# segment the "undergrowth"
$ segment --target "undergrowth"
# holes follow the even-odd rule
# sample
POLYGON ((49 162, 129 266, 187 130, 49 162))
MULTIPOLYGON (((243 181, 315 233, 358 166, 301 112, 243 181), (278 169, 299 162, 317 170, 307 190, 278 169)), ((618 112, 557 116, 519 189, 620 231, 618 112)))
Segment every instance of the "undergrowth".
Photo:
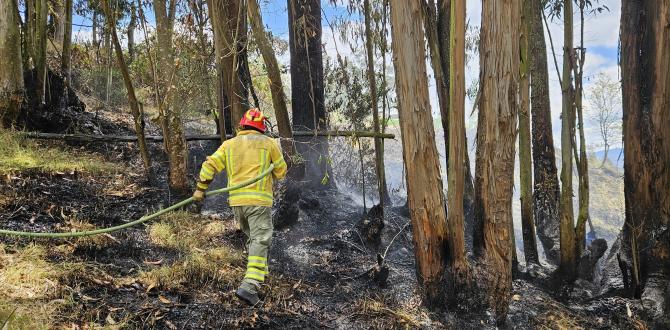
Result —
POLYGON ((80 151, 75 152, 67 150, 63 148, 54 146, 43 146, 33 141, 20 137, 17 132, 0 128, 0 174, 5 174, 24 171, 34 169, 45 172, 64 172, 79 171, 93 174, 118 172, 122 170, 121 166, 104 160, 101 156, 94 155, 80 151))
POLYGON ((140 279, 149 286, 154 286, 169 290, 182 288, 187 285, 192 286, 207 285, 222 286, 231 285, 242 276, 243 257, 239 252, 225 246, 220 246, 214 240, 224 232, 226 228, 223 222, 209 220, 204 217, 186 212, 174 212, 161 217, 161 221, 150 225, 147 229, 151 243, 164 248, 173 249, 179 252, 180 258, 171 264, 161 266, 144 272, 140 275, 140 279))

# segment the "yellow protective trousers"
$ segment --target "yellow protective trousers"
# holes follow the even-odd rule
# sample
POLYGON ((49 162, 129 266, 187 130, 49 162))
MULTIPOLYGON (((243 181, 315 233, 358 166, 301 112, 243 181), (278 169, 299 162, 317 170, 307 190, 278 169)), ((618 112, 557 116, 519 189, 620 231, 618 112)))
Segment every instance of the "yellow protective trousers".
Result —
POLYGON ((257 292, 257 287, 264 282, 269 273, 268 262, 268 251, 271 243, 273 228, 271 212, 271 208, 266 206, 232 206, 234 215, 239 224, 241 230, 246 234, 247 238, 246 244, 248 252, 248 261, 245 276, 241 286, 251 292, 257 292))

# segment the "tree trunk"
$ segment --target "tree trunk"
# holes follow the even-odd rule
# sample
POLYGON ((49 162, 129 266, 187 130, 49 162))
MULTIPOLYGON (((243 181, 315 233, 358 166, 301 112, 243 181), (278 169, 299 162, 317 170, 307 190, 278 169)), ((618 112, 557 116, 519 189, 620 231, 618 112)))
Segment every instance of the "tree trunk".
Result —
POLYGON ((221 75, 219 78, 217 88, 221 94, 217 99, 219 103, 219 130, 229 133, 233 133, 234 129, 233 123, 239 121, 247 108, 247 91, 242 83, 246 78, 241 75, 240 64, 242 63, 240 53, 246 51, 245 45, 241 42, 246 40, 246 24, 244 7, 240 0, 208 0, 207 2, 213 29, 217 68, 217 72, 221 75))
POLYGON ((180 193, 184 193, 189 189, 187 181, 187 145, 184 135, 181 114, 178 109, 172 107, 172 102, 171 98, 173 81, 179 66, 174 61, 172 51, 172 38, 176 9, 176 0, 153 0, 156 21, 156 30, 159 59, 157 61, 161 67, 163 90, 159 106, 161 114, 162 127, 165 138, 165 147, 168 155, 169 165, 169 177, 170 187, 180 193))
MULTIPOLYGON (((270 41, 265 31, 259 6, 257 0, 248 0, 248 16, 254 38, 255 39, 264 61, 270 82, 270 86, 274 111, 280 136, 284 139, 290 139, 293 137, 288 112, 279 65, 270 41)), ((288 140, 281 140, 285 141, 282 145, 285 152, 293 154, 293 147, 288 140)))
MULTIPOLYGON (((59 46, 64 40, 64 36, 66 28, 66 0, 51 0, 52 10, 52 14, 51 14, 53 25, 53 35, 54 45, 59 46)), ((62 47, 58 50, 61 51, 62 47)))
POLYGON ((512 285, 512 260, 511 241, 512 201, 514 178, 514 167, 517 109, 517 98, 519 78, 519 42, 521 5, 519 0, 511 0, 506 2, 484 1, 482 9, 482 21, 480 43, 480 58, 481 68, 479 116, 477 135, 477 167, 475 187, 477 222, 481 224, 478 235, 481 239, 480 246, 476 246, 476 252, 485 269, 482 273, 482 281, 488 296, 488 306, 494 310, 498 323, 504 322, 508 308, 512 285))
POLYGON ((62 42, 62 49, 61 70, 67 86, 71 81, 71 51, 72 29, 72 22, 73 0, 65 0, 65 21, 64 32, 62 42))
POLYGON ((73 0, 64 0, 64 29, 62 42, 61 65, 61 72, 64 81, 61 99, 61 107, 66 108, 69 101, 69 89, 71 82, 71 49, 72 27, 72 20, 73 0))
MULTIPOLYGON (((111 31, 109 27, 109 21, 111 17, 105 14, 105 25, 103 29, 103 37, 104 59, 104 63, 106 67, 105 101, 106 105, 108 108, 111 102, 111 98, 113 78, 112 57, 111 31)), ((115 13, 117 9, 112 3, 112 11, 115 13)))
POLYGON ((521 213, 524 253, 527 266, 532 263, 539 264, 539 260, 535 235, 535 222, 533 216, 532 191, 532 166, 531 157, 530 124, 530 66, 529 37, 531 29, 531 23, 530 21, 532 0, 523 0, 522 19, 522 31, 520 43, 521 51, 521 72, 520 91, 519 122, 519 138, 520 190, 521 213))
MULTIPOLYGON (((322 50, 321 5, 319 0, 288 0, 290 61, 291 79, 293 130, 323 130, 328 128, 328 122, 324 102, 324 91, 322 50)), ((311 138, 303 137, 297 139, 296 151, 302 157, 304 173, 298 173, 311 189, 320 189, 328 187, 333 183, 332 172, 328 159, 329 157, 327 140, 316 136, 311 138)))
MULTIPOLYGON (((445 160, 447 164, 449 163, 450 147, 450 127, 449 123, 450 109, 450 47, 451 9, 452 0, 437 0, 437 11, 433 0, 424 0, 425 12, 424 25, 430 51, 431 64, 435 77, 437 92, 445 143, 445 160)), ((467 137, 464 129, 462 139, 464 139, 465 151, 463 162, 463 168, 465 177, 464 186, 464 213, 466 220, 471 219, 474 196, 474 192, 469 157, 467 150, 467 137)))
POLYGON ((465 163, 467 148, 465 137, 465 30, 466 0, 454 0, 450 15, 452 21, 449 41, 453 54, 450 70, 449 81, 449 99, 451 111, 449 113, 449 143, 448 147, 450 156, 448 160, 448 191, 447 198, 448 212, 447 216, 449 249, 451 253, 446 257, 450 267, 447 273, 447 279, 448 297, 453 297, 450 304, 455 305, 459 302, 459 292, 463 293, 468 291, 464 287, 469 285, 470 272, 465 250, 465 227, 464 198, 466 174, 465 163))
POLYGON ((561 211, 560 232, 560 245, 561 249, 560 262, 560 269, 567 281, 572 281, 576 275, 576 266, 577 258, 575 248, 575 233, 574 228, 572 174, 572 155, 571 151, 574 122, 574 98, 572 86, 572 72, 573 58, 572 54, 573 46, 573 17, 572 0, 565 0, 563 13, 564 15, 564 33, 562 87, 562 119, 561 140, 562 156, 560 213, 561 211))
POLYGON ((575 107, 577 111, 577 117, 579 121, 578 129, 579 135, 579 153, 577 162, 578 176, 579 207, 577 223, 575 230, 575 240, 576 244, 575 251, 577 261, 581 260, 581 255, 585 248, 586 232, 586 223, 589 218, 589 184, 588 161, 585 138, 582 99, 583 101, 583 78, 586 50, 584 46, 584 20, 585 0, 578 1, 580 16, 580 36, 579 59, 578 65, 573 69, 575 73, 575 107))
POLYGON ((209 66, 211 62, 210 49, 208 42, 208 37, 205 31, 209 18, 206 14, 205 4, 198 1, 192 1, 188 3, 194 16, 195 20, 197 37, 201 60, 200 64, 201 76, 203 80, 207 101, 207 115, 213 115, 217 129, 217 133, 220 133, 218 129, 218 124, 216 112, 217 106, 213 98, 211 84, 211 78, 209 70, 209 66))
POLYGON ((11 126, 15 121, 19 114, 23 100, 24 90, 23 71, 22 73, 21 34, 19 28, 20 21, 17 0, 3 0, 0 4, 0 56, 3 60, 0 63, 0 128, 3 126, 11 126))
MULTIPOLYGON (((376 133, 380 133, 380 124, 378 106, 378 95, 374 65, 374 52, 371 22, 372 18, 371 15, 370 0, 364 0, 365 31, 367 63, 367 74, 369 83, 373 118, 374 130, 376 133)), ((388 191, 385 177, 384 158, 382 139, 374 138, 375 152, 375 165, 380 205, 381 215, 383 219, 383 212, 384 204, 390 203, 390 197, 388 191)))
POLYGON ((449 61, 450 57, 449 49, 450 35, 450 15, 445 15, 442 11, 450 12, 451 0, 440 1, 439 15, 436 9, 434 0, 423 0, 424 8, 425 12, 424 17, 424 27, 430 52, 430 58, 434 76, 444 136, 445 146, 445 157, 447 164, 449 160, 449 111, 450 101, 449 97, 450 89, 449 85, 450 73, 449 75, 450 65, 449 61), (444 25, 447 31, 439 31, 438 29, 444 25))
POLYGON ((93 10, 92 19, 92 44, 94 51, 96 55, 96 61, 98 61, 97 57, 98 51, 97 53, 98 43, 98 17, 97 13, 94 8, 93 10))
MULTIPOLYGON (((134 36, 135 30, 137 26, 137 18, 136 7, 134 3, 135 2, 131 2, 130 9, 130 19, 128 25, 127 35, 128 53, 128 64, 132 63, 135 58, 135 40, 134 36)), ((65 0, 70 1, 72 0, 65 0)))
POLYGON ((406 171, 408 199, 415 251, 418 281, 423 287, 426 305, 438 307, 444 300, 444 287, 442 280, 444 273, 444 261, 448 251, 445 252, 447 235, 446 217, 438 155, 435 143, 433 123, 430 106, 425 61, 425 53, 421 21, 416 19, 422 15, 420 1, 391 0, 392 47, 393 47, 400 127, 402 135, 403 155, 406 171))
POLYGON ((145 138, 144 131, 145 124, 135 92, 129 72, 118 37, 116 29, 116 19, 107 0, 103 0, 103 5, 106 12, 106 16, 111 19, 107 26, 110 31, 112 41, 114 48, 118 66, 122 74, 125 86, 127 90, 129 104, 134 121, 135 132, 137 136, 138 146, 144 167, 145 174, 147 179, 151 179, 151 162, 145 138))
POLYGON ((34 56, 33 61, 35 68, 34 72, 35 76, 34 104, 39 105, 43 105, 45 98, 47 67, 46 59, 47 35, 47 29, 48 7, 46 0, 34 0, 35 7, 34 34, 32 38, 33 42, 33 54, 34 56))
POLYGON ((668 114, 670 95, 670 41, 670 1, 651 2, 624 0, 622 4, 621 29, 621 55, 622 65, 624 165, 626 216, 623 231, 623 255, 628 271, 633 275, 625 285, 641 298, 653 317, 666 317, 662 321, 666 328, 670 323, 667 317, 668 300, 662 298, 667 293, 670 274, 670 180, 670 118, 668 114))
POLYGON ((530 50, 531 54, 530 64, 531 76, 532 132, 532 152, 534 171, 533 205, 534 217, 537 224, 537 233, 543 248, 547 261, 553 264, 558 264, 560 255, 559 250, 560 245, 559 236, 559 200, 560 192, 556 164, 552 125, 549 93, 548 68, 543 22, 543 0, 529 0, 531 4, 530 50))

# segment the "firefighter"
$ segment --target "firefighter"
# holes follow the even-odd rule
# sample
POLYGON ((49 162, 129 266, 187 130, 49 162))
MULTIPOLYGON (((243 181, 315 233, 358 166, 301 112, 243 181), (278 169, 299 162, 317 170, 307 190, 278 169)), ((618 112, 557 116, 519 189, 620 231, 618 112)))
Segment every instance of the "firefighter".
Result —
POLYGON ((252 185, 229 192, 229 203, 240 228, 247 236, 246 246, 248 251, 248 259, 246 271, 244 278, 236 293, 237 297, 251 305, 256 305, 259 301, 258 290, 268 275, 268 253, 273 231, 271 212, 273 201, 273 180, 279 180, 286 176, 287 167, 278 143, 273 139, 265 135, 266 129, 266 118, 260 110, 254 108, 247 111, 241 120, 237 136, 224 142, 215 153, 208 157, 202 166, 197 184, 197 188, 193 195, 194 200, 201 202, 204 198, 206 190, 216 174, 225 170, 229 187, 257 176, 272 164, 275 166, 272 173, 252 185))

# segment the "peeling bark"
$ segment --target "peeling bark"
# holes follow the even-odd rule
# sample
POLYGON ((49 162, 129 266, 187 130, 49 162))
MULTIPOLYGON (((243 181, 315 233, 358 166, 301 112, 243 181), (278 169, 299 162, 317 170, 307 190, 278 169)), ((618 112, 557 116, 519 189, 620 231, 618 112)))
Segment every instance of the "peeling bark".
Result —
POLYGON ((446 216, 437 149, 434 142, 435 136, 429 100, 425 61, 425 53, 421 21, 416 19, 422 15, 420 1, 391 0, 392 45, 394 54, 394 64, 395 68, 404 163, 407 168, 406 175, 409 206, 416 260, 417 277, 423 289, 426 304, 433 307, 439 307, 444 300, 444 287, 442 280, 444 273, 444 265, 447 234, 446 216))
POLYGON ((480 47, 481 78, 479 116, 477 135, 477 150, 475 192, 476 214, 479 233, 474 234, 479 240, 475 248, 475 252, 484 268, 481 281, 488 298, 488 305, 494 312, 498 323, 505 322, 512 286, 512 258, 511 243, 512 201, 514 178, 514 168, 517 112, 518 102, 520 49, 519 44, 521 4, 519 0, 500 2, 487 0, 483 2, 480 47))

